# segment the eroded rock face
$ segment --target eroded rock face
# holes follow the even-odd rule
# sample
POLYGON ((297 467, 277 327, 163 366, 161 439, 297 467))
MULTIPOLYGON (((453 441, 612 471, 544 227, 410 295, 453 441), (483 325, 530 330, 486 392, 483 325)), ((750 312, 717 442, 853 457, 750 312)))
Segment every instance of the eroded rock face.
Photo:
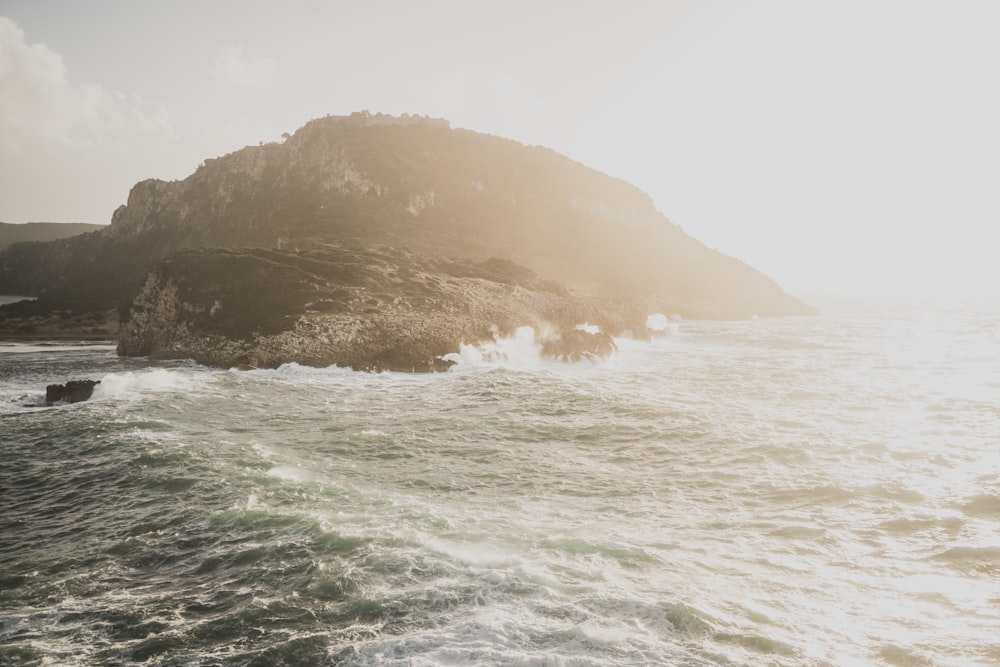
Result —
POLYGON ((52 403, 59 402, 74 403, 88 400, 92 396, 95 386, 101 382, 97 381, 89 380, 73 380, 63 384, 51 384, 46 387, 46 403, 52 403))
POLYGON ((643 328, 647 310, 623 300, 604 303, 575 298, 562 288, 509 261, 494 260, 478 263, 426 256, 399 249, 368 250, 328 247, 302 252, 255 249, 182 251, 151 273, 122 328, 118 350, 121 355, 161 358, 187 358, 215 367, 273 367, 290 362, 316 366, 340 365, 360 370, 428 371, 446 369, 442 356, 458 350, 461 344, 489 340, 497 333, 506 334, 523 325, 567 331, 553 355, 569 361, 608 355, 615 345, 608 334, 571 333, 578 322, 597 322, 603 331, 622 333, 643 328))

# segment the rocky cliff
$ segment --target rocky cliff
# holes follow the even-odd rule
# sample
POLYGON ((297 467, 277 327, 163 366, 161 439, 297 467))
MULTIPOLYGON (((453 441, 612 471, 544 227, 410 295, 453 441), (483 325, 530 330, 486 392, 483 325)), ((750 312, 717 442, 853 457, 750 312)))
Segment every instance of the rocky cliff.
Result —
POLYGON ((403 249, 364 249, 326 246, 298 252, 269 249, 195 249, 178 252, 150 273, 122 330, 118 352, 123 355, 147 355, 156 358, 190 358, 207 365, 272 367, 292 361, 313 366, 339 365, 365 370, 437 371, 449 365, 440 357, 459 350, 460 344, 490 340, 494 334, 508 334, 521 325, 531 325, 544 334, 545 352, 554 357, 606 356, 611 340, 576 330, 575 325, 586 322, 600 326, 608 333, 644 332, 648 304, 618 300, 573 298, 566 290, 535 275, 533 271, 504 260, 471 261, 422 255, 403 249))
POLYGON ((105 230, 53 243, 18 245, 0 254, 0 292, 40 296, 39 303, 77 311, 120 307, 123 317, 153 265, 180 249, 202 247, 259 247, 305 249, 326 243, 403 246, 422 252, 481 261, 494 256, 516 262, 580 294, 670 299, 676 312, 689 317, 736 318, 813 312, 759 272, 697 242, 655 210, 649 197, 629 184, 583 166, 548 149, 449 127, 447 122, 416 117, 399 118, 361 113, 313 120, 282 142, 249 147, 205 163, 183 182, 149 180, 136 184, 105 230))

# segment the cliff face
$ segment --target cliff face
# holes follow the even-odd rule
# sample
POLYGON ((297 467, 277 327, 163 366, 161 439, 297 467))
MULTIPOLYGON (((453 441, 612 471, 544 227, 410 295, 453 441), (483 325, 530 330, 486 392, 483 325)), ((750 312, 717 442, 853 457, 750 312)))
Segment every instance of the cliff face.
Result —
POLYGON ((566 353, 559 345, 562 335, 583 321, 601 325, 609 332, 645 331, 645 305, 574 299, 563 289, 534 275, 532 271, 498 259, 475 264, 469 261, 429 257, 400 249, 368 250, 325 247, 304 251, 202 249, 181 251, 150 273, 121 332, 119 354, 191 359, 207 365, 272 367, 292 361, 313 366, 341 365, 364 370, 435 370, 448 366, 439 357, 458 350, 461 343, 489 340, 494 333, 508 333, 528 323, 548 332, 554 356, 566 353))
POLYGON ((41 295, 43 301, 99 309, 117 305, 123 309, 141 288, 152 265, 179 249, 198 247, 259 247, 304 249, 327 243, 404 246, 420 251, 481 261, 492 256, 515 261, 582 294, 670 299, 684 316, 737 318, 813 312, 760 273, 697 242, 655 210, 649 197, 629 184, 587 168, 545 148, 525 146, 506 139, 450 128, 445 121, 357 114, 313 120, 283 142, 250 147, 205 163, 182 182, 144 181, 133 187, 126 204, 114 213, 111 226, 79 239, 17 247, 0 254, 0 292, 41 295))

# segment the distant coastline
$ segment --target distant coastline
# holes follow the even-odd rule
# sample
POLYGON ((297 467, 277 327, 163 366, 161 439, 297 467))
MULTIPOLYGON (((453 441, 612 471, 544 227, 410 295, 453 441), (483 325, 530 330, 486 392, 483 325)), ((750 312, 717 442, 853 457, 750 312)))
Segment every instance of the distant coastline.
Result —
POLYGON ((20 312, 15 316, 0 316, 0 342, 78 341, 95 342, 105 342, 117 340, 119 326, 117 315, 113 310, 102 312, 77 313, 61 310, 49 311, 33 303, 38 301, 37 297, 22 295, 0 295, 0 307, 5 307, 5 314, 12 309, 20 312))
POLYGON ((38 297, 15 295, 0 295, 0 306, 23 301, 33 301, 38 297))
POLYGON ((27 242, 44 242, 76 236, 86 233, 100 230, 107 225, 75 222, 66 223, 44 222, 10 223, 0 222, 0 251, 16 243, 27 242))

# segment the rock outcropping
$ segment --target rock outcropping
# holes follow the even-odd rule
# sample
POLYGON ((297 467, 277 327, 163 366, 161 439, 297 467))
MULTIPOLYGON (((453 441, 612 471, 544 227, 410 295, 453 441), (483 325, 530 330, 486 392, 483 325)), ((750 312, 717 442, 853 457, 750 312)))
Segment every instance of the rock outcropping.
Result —
POLYGON ((73 403, 85 401, 90 399, 96 386, 101 381, 87 380, 71 380, 64 384, 51 384, 46 387, 46 403, 51 404, 57 402, 73 403))
MULTIPOLYGON (((422 255, 403 249, 356 249, 329 246, 298 252, 269 249, 193 249, 178 253, 151 272, 122 329, 118 352, 123 355, 146 355, 156 358, 190 358, 206 365, 272 367, 292 361, 313 366, 341 365, 360 370, 430 371, 449 367, 440 357, 457 351, 461 344, 490 340, 494 334, 506 334, 525 324, 544 330, 573 332, 574 325, 589 321, 611 334, 643 333, 647 304, 622 300, 573 298, 563 287, 538 277, 533 271, 504 260, 471 261, 422 255)), ((605 334, 586 341, 567 333, 551 336, 551 356, 572 360, 605 356, 613 351, 613 342, 605 334)))

